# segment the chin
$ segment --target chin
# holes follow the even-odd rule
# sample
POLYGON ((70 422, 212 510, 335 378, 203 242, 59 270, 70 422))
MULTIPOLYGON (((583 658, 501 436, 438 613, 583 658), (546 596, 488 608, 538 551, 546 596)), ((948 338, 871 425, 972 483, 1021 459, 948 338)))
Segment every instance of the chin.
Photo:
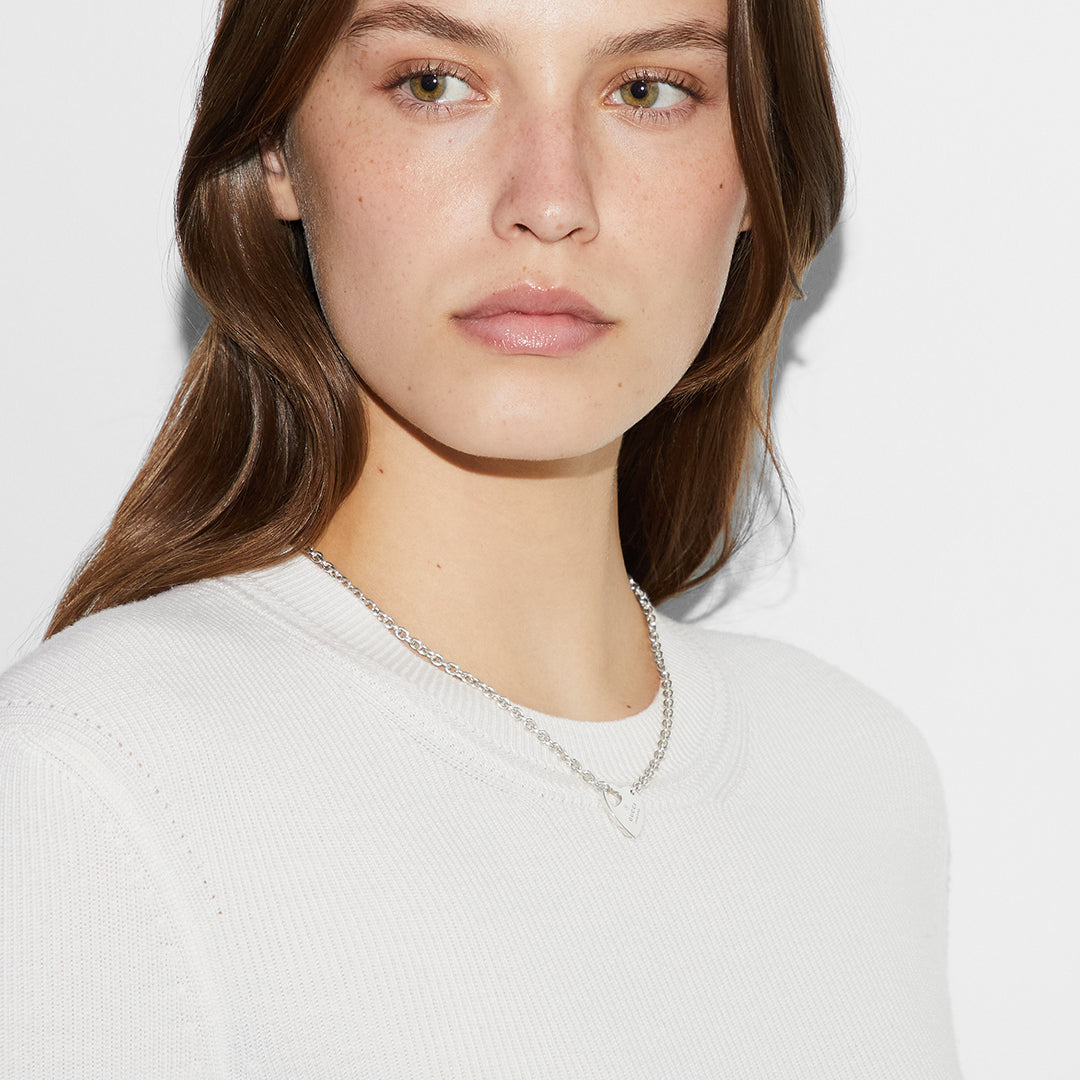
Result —
POLYGON ((623 401, 617 410, 598 401, 596 392, 587 393, 578 385, 571 394, 485 394, 461 395, 456 411, 447 410, 442 394, 418 410, 416 401, 406 396, 398 409, 379 399, 382 414, 396 428, 444 459, 469 468, 487 470, 490 462, 553 463, 595 459, 598 454, 606 461, 605 451, 617 452, 621 437, 650 407, 648 402, 623 401))
POLYGON ((449 454, 473 459, 477 462, 493 462, 550 464, 567 463, 601 456, 613 446, 616 453, 622 434, 611 437, 589 437, 553 436, 550 431, 532 435, 526 432, 519 432, 508 438, 484 437, 475 431, 459 438, 451 436, 443 446, 449 454))

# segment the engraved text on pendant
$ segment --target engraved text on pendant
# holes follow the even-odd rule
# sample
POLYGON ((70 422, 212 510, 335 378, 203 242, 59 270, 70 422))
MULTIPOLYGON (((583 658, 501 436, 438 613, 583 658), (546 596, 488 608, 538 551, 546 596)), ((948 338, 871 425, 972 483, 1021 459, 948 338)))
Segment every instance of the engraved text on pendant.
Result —
POLYGON ((641 832, 642 824, 642 804, 640 795, 631 794, 630 788, 618 788, 615 795, 608 791, 604 791, 603 795, 607 809, 612 817, 624 833, 631 838, 637 838, 641 832))

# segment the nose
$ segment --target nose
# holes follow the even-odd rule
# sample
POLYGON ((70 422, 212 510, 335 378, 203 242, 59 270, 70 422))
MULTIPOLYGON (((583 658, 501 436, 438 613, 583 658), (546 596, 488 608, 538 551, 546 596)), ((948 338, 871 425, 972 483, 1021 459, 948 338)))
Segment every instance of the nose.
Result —
POLYGON ((593 191, 590 161, 592 148, 579 120, 563 112, 546 109, 538 102, 539 107, 533 112, 520 118, 503 140, 503 153, 498 155, 500 181, 493 212, 493 225, 496 233, 506 240, 527 233, 544 243, 554 243, 568 238, 583 243, 596 238, 599 228, 599 219, 593 191))

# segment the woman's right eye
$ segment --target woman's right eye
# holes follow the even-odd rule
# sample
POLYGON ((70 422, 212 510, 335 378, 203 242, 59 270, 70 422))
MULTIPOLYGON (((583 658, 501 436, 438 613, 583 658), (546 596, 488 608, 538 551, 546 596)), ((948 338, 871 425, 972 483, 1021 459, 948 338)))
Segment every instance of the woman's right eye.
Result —
POLYGON ((445 104, 468 100, 474 96, 474 92, 467 82, 453 75, 431 71, 416 73, 401 83, 416 101, 432 104, 445 104))

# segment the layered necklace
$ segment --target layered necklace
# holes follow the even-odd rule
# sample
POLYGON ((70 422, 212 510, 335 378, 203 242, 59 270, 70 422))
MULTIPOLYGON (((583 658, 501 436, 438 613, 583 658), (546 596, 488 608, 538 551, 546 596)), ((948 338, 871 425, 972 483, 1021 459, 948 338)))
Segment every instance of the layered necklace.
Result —
POLYGON ((667 670, 657 630, 655 611, 644 590, 631 578, 629 583, 640 605, 646 620, 651 651, 660 680, 662 700, 662 716, 660 734, 650 761, 639 777, 627 786, 616 786, 588 771, 526 713, 479 678, 447 660, 399 625, 317 551, 309 548, 306 553, 313 562, 356 597, 397 639, 419 656, 448 675, 477 690, 486 698, 507 712, 583 781, 601 794, 605 808, 625 836, 635 838, 641 833, 643 819, 643 807, 641 793, 655 773, 666 752, 673 718, 673 694, 671 678, 667 670))

